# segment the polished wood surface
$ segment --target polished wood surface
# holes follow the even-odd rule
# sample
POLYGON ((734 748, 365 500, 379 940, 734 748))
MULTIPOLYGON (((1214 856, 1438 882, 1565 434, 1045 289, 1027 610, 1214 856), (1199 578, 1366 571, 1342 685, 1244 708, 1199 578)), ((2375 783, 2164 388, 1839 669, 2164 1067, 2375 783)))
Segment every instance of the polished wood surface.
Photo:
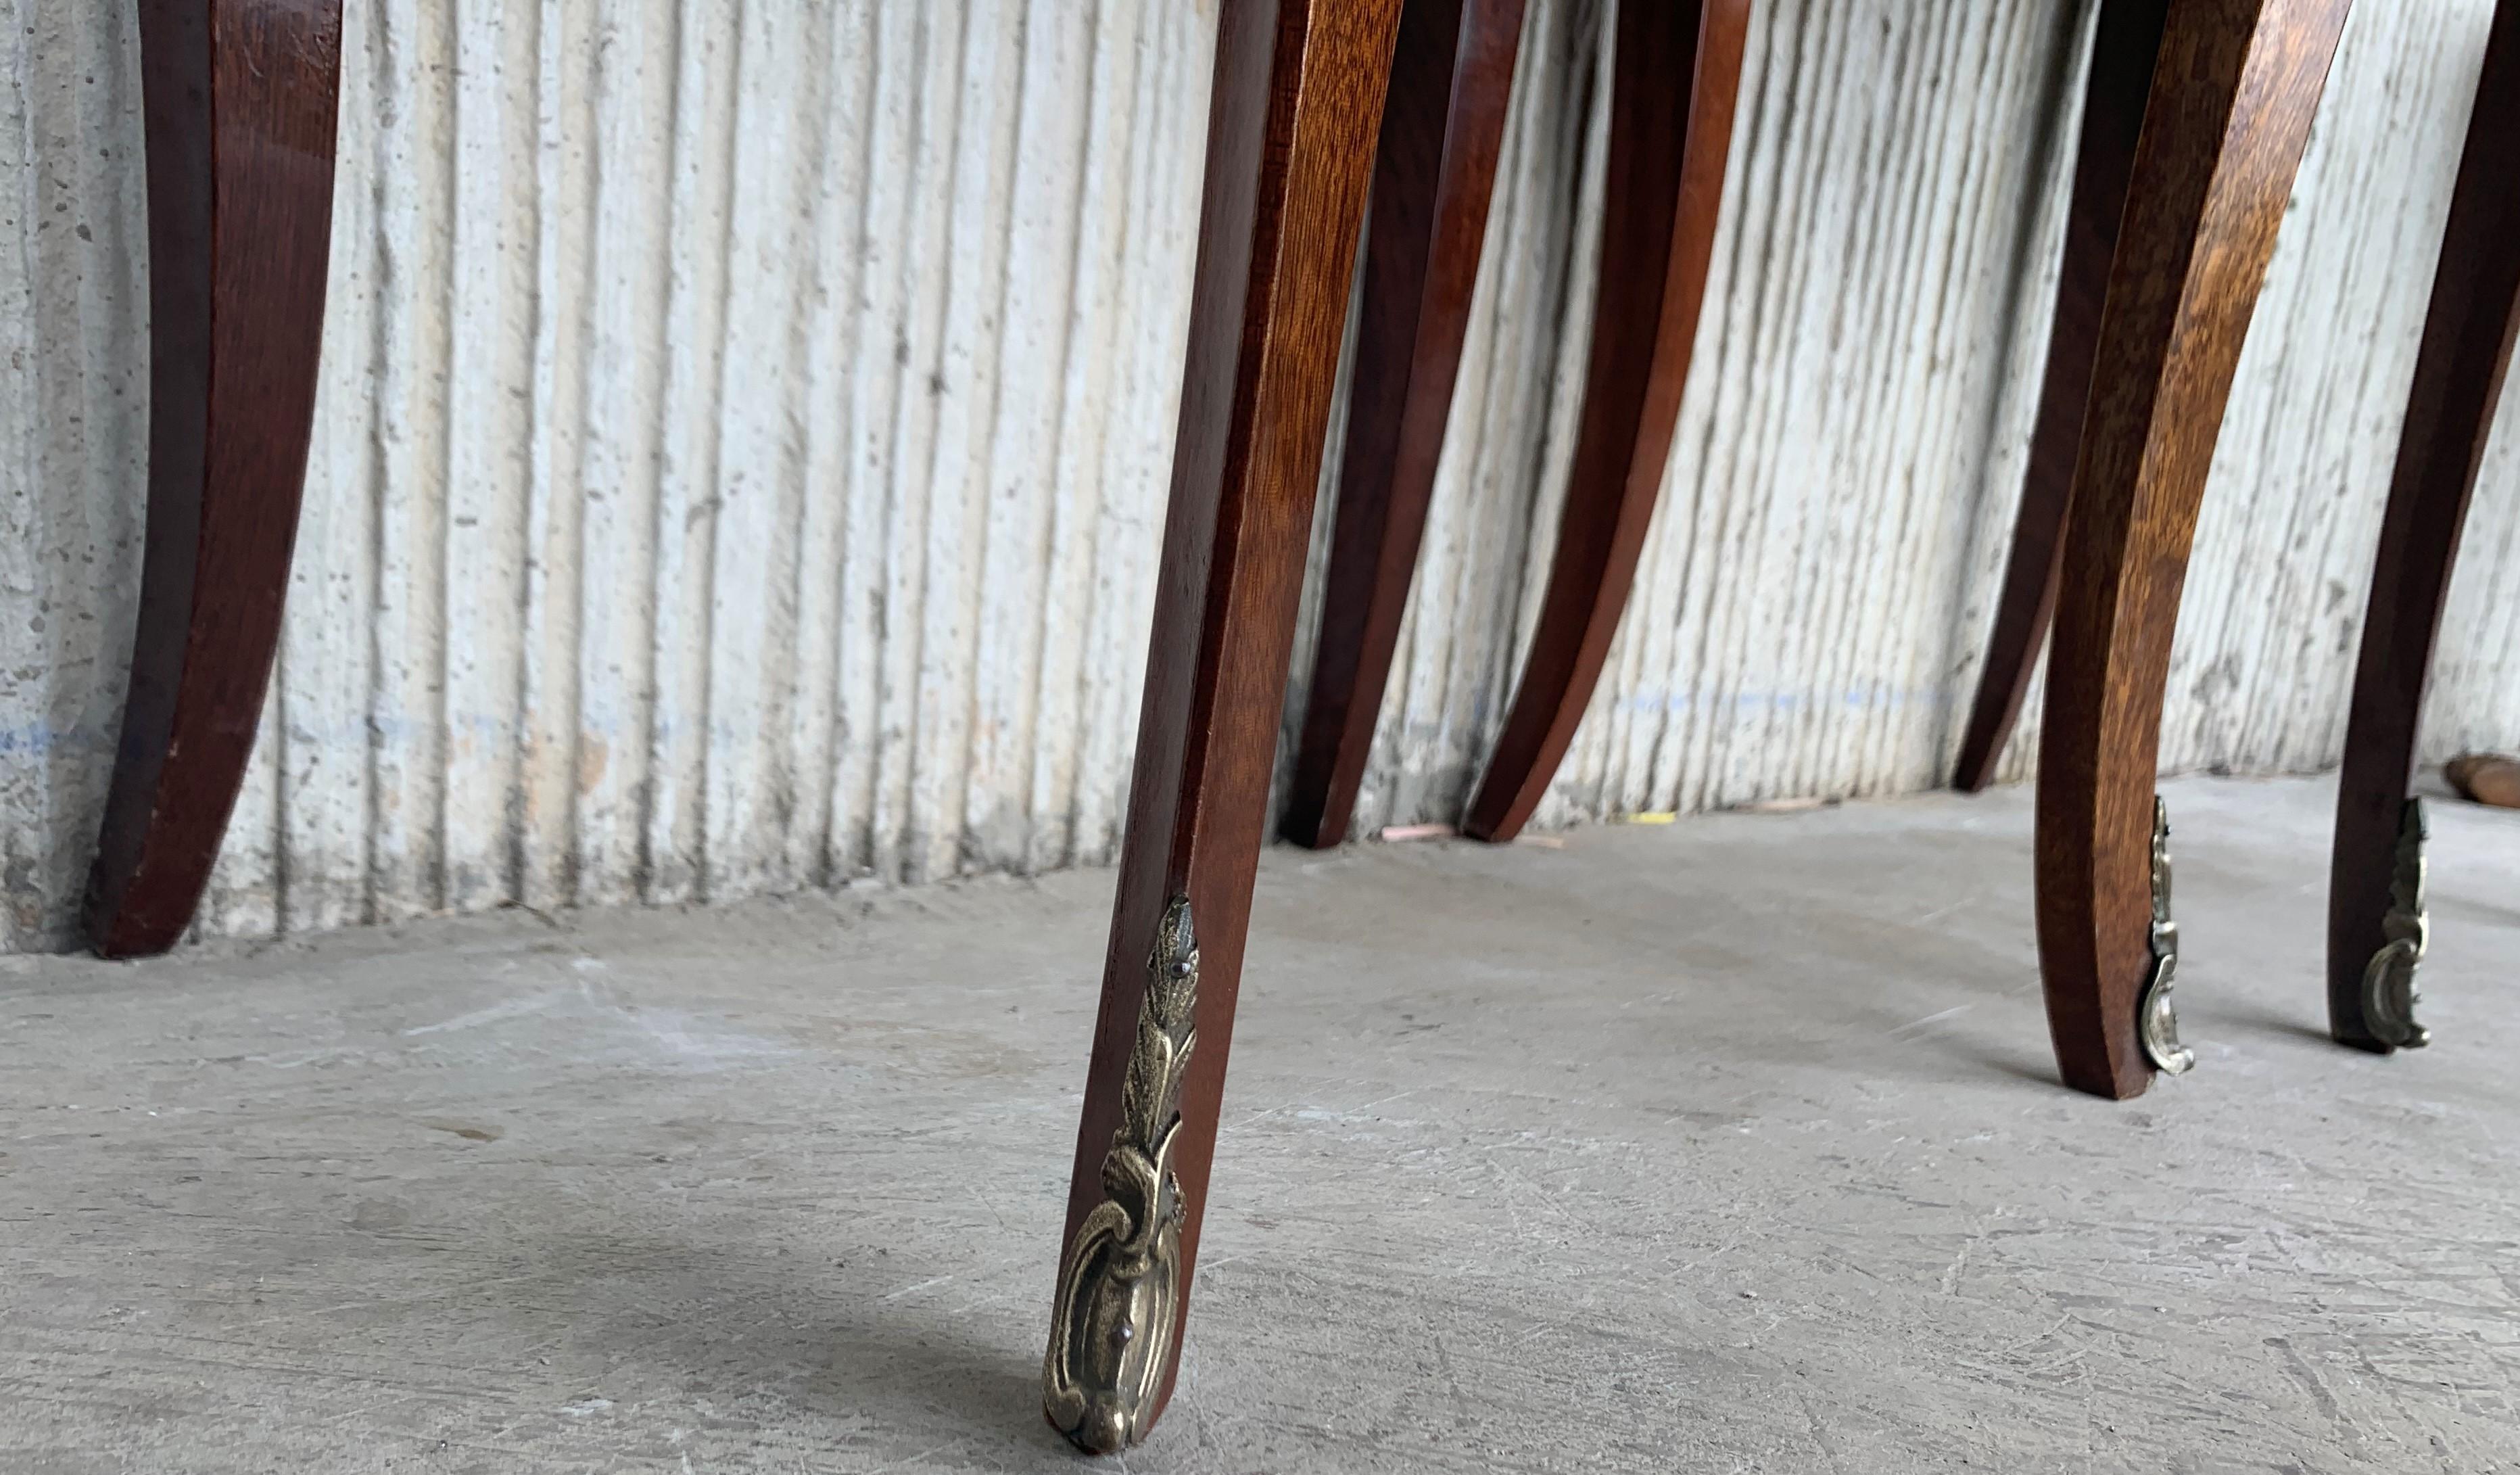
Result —
POLYGON ((2053 617, 2064 526, 2092 374, 2100 318, 2169 0, 2104 0, 2095 32, 2047 362, 2009 555, 1954 781, 1960 790, 1978 792, 1990 783, 2014 727, 2053 617))
POLYGON ((1553 561, 1532 641, 1496 749, 1462 824, 1466 834, 1500 843, 1515 837, 1545 794, 1590 700, 1624 609, 1664 473, 1694 341, 1721 204, 1747 30, 1749 0, 1675 0, 1622 6, 1618 15, 1600 263, 1586 395, 1553 561))
POLYGON ((243 779, 276 652, 311 428, 329 253, 340 33, 340 0, 144 0, 139 4, 151 250, 152 409, 146 552, 129 691, 84 920, 94 946, 108 957, 160 952, 181 937, 204 888, 243 779))
POLYGON ((2381 535, 2358 662, 2339 795, 2329 892, 2327 966, 2331 1033, 2340 1042, 2385 1052, 2363 1012, 2362 980, 2367 965, 2381 946, 2402 815, 2417 759, 2421 708, 2463 523, 2520 326, 2520 0, 2503 0, 2497 10, 2437 269, 2381 535))
POLYGON ((1374 166, 1346 436, 1312 680, 1281 833, 1296 844, 1321 849, 1346 838, 1392 662, 1440 460, 1486 229, 1524 13, 1524 0, 1406 0, 1374 166))
POLYGON ((1098 1170, 1114 1136, 1156 925, 1170 897, 1190 898, 1201 955, 1196 1033, 1173 1160, 1186 1206, 1181 1280, 1186 1298, 1195 1263, 1312 511, 1373 149, 1398 22, 1400 0, 1223 0, 1187 365, 1138 748, 1114 912, 1062 1245, 1103 1193, 1098 1170))
POLYGON ((2106 300, 2068 517, 2039 771, 2036 853, 2040 951, 2052 1039, 2068 1085, 2119 1099, 2142 1092, 2153 1074, 2138 1041, 2137 1007, 2150 965, 2150 845, 2163 691, 2190 541, 2237 359, 2350 0, 2174 0, 2168 15, 2106 300))

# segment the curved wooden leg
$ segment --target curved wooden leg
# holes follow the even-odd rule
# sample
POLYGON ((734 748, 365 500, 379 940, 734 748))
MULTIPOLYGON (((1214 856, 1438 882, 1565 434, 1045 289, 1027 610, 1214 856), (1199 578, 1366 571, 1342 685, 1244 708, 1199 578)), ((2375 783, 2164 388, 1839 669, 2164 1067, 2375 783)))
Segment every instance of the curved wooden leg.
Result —
POLYGON ((1374 137, 1390 67, 1400 0, 1223 0, 1188 359, 1135 773, 1092 1064, 1080 1128, 1045 1382, 1050 1421, 1081 1447, 1105 1453, 1143 1440, 1170 1396, 1198 1239, 1316 484, 1374 137))
POLYGON ((2048 359, 2009 556, 1954 782, 1958 789, 1976 793, 1988 786, 2013 729, 2055 610, 2058 559, 2106 289, 2169 0, 2107 0, 2100 13, 2092 57, 2048 359))
POLYGON ((2038 785, 2037 876, 2040 947, 2051 1035, 2067 1084, 2120 1099, 2145 1090, 2154 1070, 2139 1041, 2138 1016, 2156 962, 2153 903, 2154 785, 2163 692, 2190 539, 2236 362, 2350 0, 2174 0, 2168 15, 2103 315, 2068 520, 2038 785))
POLYGON ((1391 665, 1440 459, 1482 250, 1525 8, 1524 0, 1406 0, 1374 167, 1348 425, 1313 675, 1282 833, 1298 845, 1328 849, 1346 837, 1391 665))
POLYGON ((92 944, 106 957, 160 952, 181 937, 207 880, 248 761, 277 646, 311 427, 329 251, 340 34, 340 0, 143 0, 140 6, 152 277, 152 419, 146 553, 130 686, 85 918, 92 944))
POLYGON ((1590 700, 1626 603, 1662 479, 1693 344, 1719 212, 1747 28, 1749 0, 1672 0, 1620 7, 1615 51, 1605 211, 1589 378, 1560 530, 1538 622, 1499 742, 1462 827, 1471 836, 1502 843, 1516 836, 1547 790, 1590 700))
POLYGON ((2342 1043, 2379 1052, 2422 1041, 2410 1009, 2414 968, 2421 954, 2420 833, 2409 833, 2408 791, 2417 756, 2420 713, 2436 637, 2469 500, 2520 325, 2520 193, 2512 184, 2513 160, 2520 159, 2520 0, 2505 0, 2498 7, 2436 275, 2379 547, 2358 664, 2338 803, 2329 899, 2328 992, 2331 1033, 2342 1043))

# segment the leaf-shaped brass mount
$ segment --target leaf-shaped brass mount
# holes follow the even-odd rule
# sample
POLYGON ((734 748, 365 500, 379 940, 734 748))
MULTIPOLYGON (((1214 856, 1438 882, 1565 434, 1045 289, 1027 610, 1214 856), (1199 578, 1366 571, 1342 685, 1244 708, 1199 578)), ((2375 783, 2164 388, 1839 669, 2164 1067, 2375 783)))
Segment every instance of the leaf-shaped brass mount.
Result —
POLYGON ((2138 1007, 2138 1029, 2141 1045, 2148 1060, 2162 1073, 2185 1074, 2195 1063, 2194 1054, 2180 1039, 2174 997, 2179 947, 2178 929, 2172 914, 2172 865, 2168 844, 2170 832, 2165 803, 2156 795, 2151 859, 2151 970, 2138 1007))
POLYGON ((2426 908, 2426 848, 2430 828, 2423 799, 2416 797, 2406 801, 2394 860, 2390 906, 2381 924, 2385 942, 2366 966, 2362 988, 2363 1019, 2371 1037, 2387 1048, 2416 1048, 2429 1044, 2429 1033, 2413 1016, 2420 997, 2417 975, 2428 945, 2428 918, 2426 908))
POLYGON ((1045 1410, 1052 1424, 1091 1453, 1116 1452, 1144 1439, 1179 1331, 1182 1195, 1172 1165, 1183 1083, 1193 1047, 1198 956, 1189 900, 1181 896, 1170 900, 1159 924, 1123 1093, 1123 1119, 1101 1169, 1106 1198, 1084 1217, 1062 1259, 1045 1371, 1045 1410))

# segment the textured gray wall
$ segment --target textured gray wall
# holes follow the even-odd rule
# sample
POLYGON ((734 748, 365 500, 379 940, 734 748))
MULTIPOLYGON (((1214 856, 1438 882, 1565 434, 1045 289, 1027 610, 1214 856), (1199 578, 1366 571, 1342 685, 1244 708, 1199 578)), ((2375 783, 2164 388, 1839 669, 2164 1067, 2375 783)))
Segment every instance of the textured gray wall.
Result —
MULTIPOLYGON (((328 357, 282 671, 203 929, 249 935, 493 905, 685 899, 1108 859, 1125 796, 1179 371, 1213 21, 1213 0, 376 0, 351 5, 328 357)), ((2045 337, 2090 13, 2048 0, 1774 0, 1753 27, 1723 236, 1665 500, 1611 668, 1544 819, 1931 787, 1949 762, 2004 547, 2045 337)), ((2205 514, 2174 674, 2164 763, 2267 772, 2331 763, 2395 434, 2492 0, 2365 1, 2349 29, 2241 372, 2205 514)), ((120 5, 1 0, 0 147, 13 162, 0 209, 0 818, 12 947, 65 945, 109 764, 137 577, 145 408, 145 252, 133 21, 120 5)), ((1580 384, 1599 151, 1598 4, 1536 2, 1453 435, 1361 820, 1451 819, 1493 735, 1549 551, 1580 384)), ((2506 434, 2488 462, 2438 675, 2430 748, 2520 740, 2520 455, 2506 434)))

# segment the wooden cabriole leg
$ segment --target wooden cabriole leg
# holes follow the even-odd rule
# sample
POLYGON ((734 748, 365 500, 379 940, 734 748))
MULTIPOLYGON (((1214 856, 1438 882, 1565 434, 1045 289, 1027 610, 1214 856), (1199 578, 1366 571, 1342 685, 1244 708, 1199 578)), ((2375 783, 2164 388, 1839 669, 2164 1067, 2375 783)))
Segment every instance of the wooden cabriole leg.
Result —
POLYGON ((2094 37, 2047 364, 2012 541, 1979 683, 1956 769, 1955 787, 1970 793, 1987 788, 2011 734, 2053 615, 2063 531, 2106 289, 2169 0, 2105 0, 2094 37))
POLYGON ((84 912, 89 939, 106 957, 162 952, 181 936, 204 888, 245 772, 275 656, 311 430, 329 253, 340 36, 340 0, 140 0, 152 286, 152 410, 146 551, 133 662, 111 792, 84 912))
POLYGON ((1525 8, 1524 0, 1406 0, 1374 167, 1348 425, 1313 676, 1282 833, 1296 844, 1323 849, 1340 844, 1347 834, 1390 668, 1436 477, 1482 251, 1525 8))
POLYGON ((1223 0, 1188 357, 1138 751, 1101 1006, 1078 1140, 1045 1379, 1050 1421, 1081 1447, 1105 1453, 1143 1440, 1170 1397, 1199 1233, 1316 484, 1375 133, 1391 66, 1400 0, 1223 0))
POLYGON ((2139 1038, 2138 1016, 2156 972, 2154 787, 2164 688, 2189 544, 2237 359, 2350 0, 2174 0, 2168 14, 2106 299, 2069 511, 2038 781, 2036 862, 2040 949, 2052 1040, 2067 1084, 2122 1099, 2145 1090, 2155 1068, 2139 1038))
POLYGON ((2520 324, 2520 189, 2514 186, 2515 160, 2520 160, 2520 0, 2503 0, 2497 10, 2439 261, 2388 503, 2360 651, 2340 784, 2329 895, 2328 993, 2331 1034, 2342 1043, 2379 1052, 2425 1042, 2413 1013, 2414 973, 2424 945, 2421 818, 2408 797, 2429 668, 2465 515, 2520 324))
POLYGON ((1591 698, 1628 597, 1664 473, 1694 341, 1720 209, 1746 35, 1750 0, 1671 0, 1664 4, 1626 4, 1619 9, 1598 286, 1586 396, 1552 570, 1532 642, 1494 755, 1462 825, 1468 835, 1497 842, 1514 839, 1544 796, 1591 698))

